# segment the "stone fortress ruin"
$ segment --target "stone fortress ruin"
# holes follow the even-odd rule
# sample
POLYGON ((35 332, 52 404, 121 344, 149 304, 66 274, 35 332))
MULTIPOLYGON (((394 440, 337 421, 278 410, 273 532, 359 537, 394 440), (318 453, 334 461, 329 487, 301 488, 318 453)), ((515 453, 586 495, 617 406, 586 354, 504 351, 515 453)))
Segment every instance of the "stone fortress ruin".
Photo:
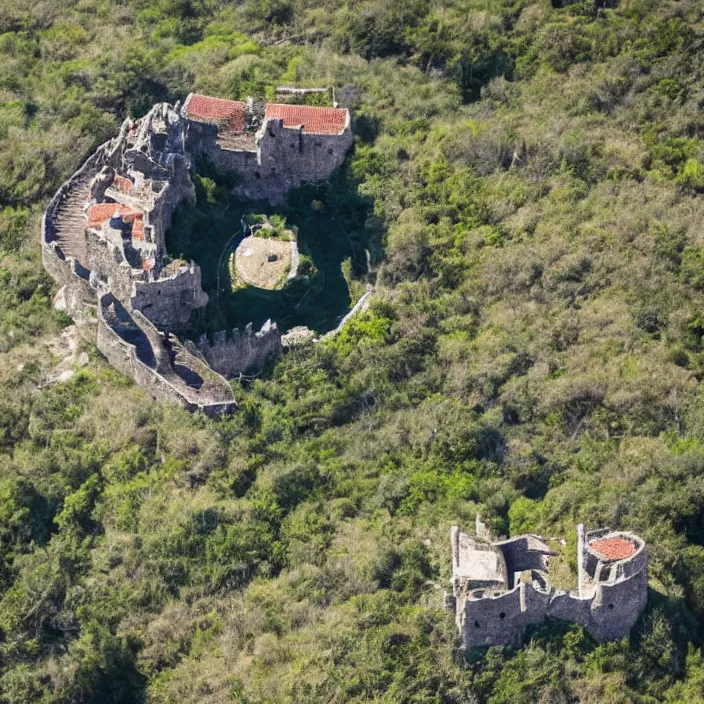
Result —
POLYGON ((264 104, 251 99, 241 102, 190 94, 182 107, 158 103, 139 121, 125 120, 117 137, 102 145, 59 190, 45 211, 41 229, 43 265, 60 287, 56 303, 72 317, 83 336, 95 342, 110 363, 158 398, 175 400, 189 408, 220 416, 237 408, 228 380, 280 352, 281 333, 270 320, 256 333, 250 324, 243 330, 217 332, 210 341, 203 335, 197 344, 179 340, 173 332, 187 324, 192 312, 208 304, 197 263, 169 258, 164 237, 177 207, 182 201, 195 201, 195 190, 190 174, 198 157, 207 157, 219 171, 237 172, 236 196, 281 203, 290 187, 326 179, 341 165, 353 141, 349 110, 286 104, 264 104))
POLYGON ((644 540, 631 533, 601 529, 585 532, 583 525, 578 525, 577 590, 566 590, 553 587, 549 580, 549 562, 557 556, 544 539, 534 535, 522 535, 501 541, 492 541, 486 528, 477 516, 476 537, 471 537, 454 525, 451 530, 452 576, 448 607, 454 611, 464 648, 518 644, 529 625, 539 623, 549 616, 580 624, 598 641, 618 639, 627 636, 646 606, 648 585, 647 574, 648 559, 644 540))

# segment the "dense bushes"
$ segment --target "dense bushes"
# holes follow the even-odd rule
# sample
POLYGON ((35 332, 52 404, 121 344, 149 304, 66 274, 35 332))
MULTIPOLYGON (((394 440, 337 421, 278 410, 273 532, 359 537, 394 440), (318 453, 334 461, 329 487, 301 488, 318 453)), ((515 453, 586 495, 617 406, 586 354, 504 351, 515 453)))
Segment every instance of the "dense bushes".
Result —
MULTIPOLYGON (((704 376, 702 246, 701 6, 696 2, 397 2, 331 3, 296 0, 63 2, 4 1, 0 9, 0 499, 0 703, 71 702, 423 702, 431 703, 701 701, 704 576, 703 408, 699 383, 704 376), (296 189, 283 211, 311 258, 311 283, 272 302, 218 298, 195 327, 214 329, 272 315, 286 328, 302 322, 329 330, 370 281, 378 288, 370 306, 333 339, 290 351, 261 375, 235 385, 241 411, 218 422, 153 403, 74 336, 68 319, 51 307, 54 289, 39 265, 37 228, 45 201, 91 149, 114 133, 125 114, 140 115, 156 100, 180 100, 192 89, 229 97, 271 96, 282 83, 330 85, 354 107, 355 151, 329 184, 296 189), (457 654, 455 625, 440 608, 449 571, 448 526, 471 523, 478 509, 498 535, 527 531, 566 536, 574 569, 575 522, 631 528, 648 541, 651 584, 649 609, 628 641, 597 645, 577 626, 552 621, 530 631, 530 647, 457 654)), ((198 205, 181 212, 170 235, 173 253, 196 256, 212 287, 221 251, 246 207, 228 197, 231 182, 205 170, 198 183, 198 205)))

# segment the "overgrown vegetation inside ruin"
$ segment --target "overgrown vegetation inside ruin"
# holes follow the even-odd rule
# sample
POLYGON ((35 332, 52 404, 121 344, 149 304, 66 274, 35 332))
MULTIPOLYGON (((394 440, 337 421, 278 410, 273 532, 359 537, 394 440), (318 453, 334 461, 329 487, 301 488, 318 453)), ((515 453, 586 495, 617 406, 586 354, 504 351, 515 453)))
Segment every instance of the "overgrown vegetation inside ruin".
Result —
POLYGON ((244 217, 247 227, 247 231, 249 235, 267 239, 279 239, 283 241, 291 241, 296 239, 296 234, 293 229, 288 228, 285 217, 275 214, 268 216, 261 214, 252 213, 244 217))
MULTIPOLYGON (((502 704, 701 702, 704 679, 704 438, 703 117, 703 10, 698 0, 621 0, 617 3, 519 0, 369 0, 353 3, 316 0, 3 0, 0 4, 0 585, 0 703, 11 704, 123 703, 502 704), (47 384, 59 361, 57 336, 71 322, 50 306, 54 292, 39 262, 38 221, 51 194, 97 145, 116 133, 125 114, 142 115, 157 101, 183 99, 190 90, 233 98, 267 96, 278 84, 355 86, 355 146, 349 165, 331 184, 294 192, 283 214, 296 226, 321 274, 320 292, 297 301, 301 320, 322 331, 346 308, 370 253, 379 291, 370 308, 331 340, 284 355, 267 376, 237 387, 241 412, 219 423, 153 402, 87 347, 88 361, 69 381, 47 384), (575 625, 551 622, 530 633, 530 647, 456 654, 456 629, 440 606, 450 566, 447 530, 452 523, 470 524, 479 508, 497 535, 530 531, 573 539, 575 522, 632 529, 647 541, 652 587, 647 611, 630 639, 598 646, 575 625)), ((200 261, 212 288, 218 256, 242 212, 218 194, 182 218, 183 232, 198 238, 170 249, 200 261)), ((245 298, 221 320, 209 310, 213 330, 269 316, 289 327, 294 305, 245 298)))
MULTIPOLYGON (((257 328, 268 319, 274 320, 283 331, 301 324, 323 334, 334 328, 353 302, 349 287, 354 286, 353 296, 359 297, 368 278, 368 264, 379 260, 381 248, 381 226, 369 220, 371 201, 360 195, 353 173, 355 160, 352 156, 352 166, 347 165, 333 175, 329 183, 298 188, 289 194, 285 207, 275 208, 264 202, 245 202, 230 194, 236 175, 218 174, 206 163, 200 163, 195 177, 197 200, 195 205, 184 203, 178 209, 167 237, 167 248, 172 253, 195 261, 201 266, 204 289, 211 298, 207 308, 192 315, 192 329, 185 334, 193 335, 244 326, 251 321, 257 328), (299 276, 276 292, 244 286, 234 286, 229 263, 231 253, 242 238, 242 222, 254 227, 259 216, 267 217, 275 232, 284 235, 287 228, 295 227, 300 255, 299 276)), ((265 230, 258 229, 257 236, 267 235, 265 230)))

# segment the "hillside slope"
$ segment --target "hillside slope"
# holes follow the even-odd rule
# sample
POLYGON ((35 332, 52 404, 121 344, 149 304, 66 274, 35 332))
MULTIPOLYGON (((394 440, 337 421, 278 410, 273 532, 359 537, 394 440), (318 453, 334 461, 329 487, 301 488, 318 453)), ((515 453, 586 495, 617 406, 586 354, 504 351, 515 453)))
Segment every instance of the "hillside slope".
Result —
POLYGON ((225 703, 542 704, 704 702, 704 403, 700 383, 704 370, 704 7, 696 0, 547 1, 513 0, 245 0, 3 0, 0 4, 0 573, 0 703, 225 703), (368 251, 341 264, 353 300, 375 281, 374 303, 333 340, 290 352, 262 375, 236 386, 241 412, 218 423, 153 401, 108 366, 92 346, 77 344, 69 320, 50 305, 55 290, 40 266, 38 232, 42 209, 61 182, 130 115, 140 116, 157 100, 177 101, 192 91, 232 98, 269 97, 280 84, 335 85, 354 109, 355 152, 329 184, 293 192, 288 206, 313 222, 318 213, 345 221, 351 251, 368 251), (525 648, 459 653, 456 629, 441 604, 450 569, 449 526, 471 523, 479 509, 497 535, 531 531, 576 542, 575 523, 633 530, 649 544, 651 589, 648 609, 628 641, 598 645, 576 626, 551 621, 530 634, 525 648))

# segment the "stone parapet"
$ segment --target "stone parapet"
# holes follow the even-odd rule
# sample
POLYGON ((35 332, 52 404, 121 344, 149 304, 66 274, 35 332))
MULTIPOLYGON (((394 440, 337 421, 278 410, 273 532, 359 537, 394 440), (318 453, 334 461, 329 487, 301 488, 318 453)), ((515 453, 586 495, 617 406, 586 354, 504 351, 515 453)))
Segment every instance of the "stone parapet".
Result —
POLYGON ((198 341, 197 349, 211 367, 228 378, 233 378, 247 371, 261 368, 267 360, 278 355, 281 350, 281 333, 277 325, 268 320, 259 331, 255 331, 251 323, 247 325, 243 331, 235 329, 229 333, 222 331, 215 334, 210 341, 204 334, 198 341))
POLYGON ((175 364, 168 359, 167 352, 159 338, 159 333, 144 317, 137 314, 131 316, 113 295, 109 293, 101 296, 98 307, 97 347, 114 367, 131 378, 158 400, 175 401, 190 410, 200 410, 210 416, 218 417, 236 410, 237 404, 226 380, 210 370, 197 369, 197 360, 189 360, 197 370, 192 370, 198 377, 198 370, 210 375, 209 381, 219 387, 217 393, 210 396, 206 393, 200 393, 198 389, 189 387, 175 369, 175 364))

